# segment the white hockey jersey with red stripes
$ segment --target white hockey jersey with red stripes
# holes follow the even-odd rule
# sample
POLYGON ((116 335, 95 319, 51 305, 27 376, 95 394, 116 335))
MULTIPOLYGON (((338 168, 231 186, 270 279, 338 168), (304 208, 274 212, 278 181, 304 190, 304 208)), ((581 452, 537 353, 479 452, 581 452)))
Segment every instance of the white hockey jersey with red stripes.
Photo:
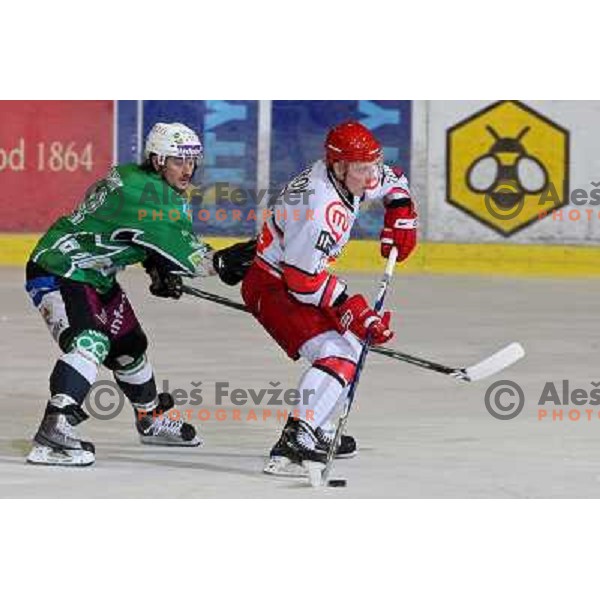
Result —
POLYGON ((275 205, 271 207, 271 214, 264 224, 258 242, 257 263, 277 277, 283 278, 291 294, 301 302, 323 307, 330 307, 345 289, 345 283, 328 272, 327 266, 337 258, 348 241, 362 202, 392 200, 410 197, 407 178, 400 170, 383 165, 376 185, 365 193, 364 198, 352 197, 339 184, 321 159, 299 174, 284 188, 275 205))

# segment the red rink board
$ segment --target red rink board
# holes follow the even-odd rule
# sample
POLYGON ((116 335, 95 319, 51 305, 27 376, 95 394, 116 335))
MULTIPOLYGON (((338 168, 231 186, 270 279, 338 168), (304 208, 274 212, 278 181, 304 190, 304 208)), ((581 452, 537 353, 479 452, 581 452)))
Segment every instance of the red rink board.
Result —
POLYGON ((97 179, 105 175, 113 160, 113 131, 114 101, 0 101, 0 231, 21 232, 42 232, 59 216, 71 211, 81 200, 86 189, 97 179))

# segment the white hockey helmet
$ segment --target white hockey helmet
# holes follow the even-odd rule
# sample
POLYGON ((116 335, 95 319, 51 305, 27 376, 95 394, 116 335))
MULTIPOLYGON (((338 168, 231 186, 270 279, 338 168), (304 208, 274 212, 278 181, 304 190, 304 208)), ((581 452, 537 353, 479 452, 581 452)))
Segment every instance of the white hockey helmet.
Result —
POLYGON ((152 128, 146 139, 144 150, 144 158, 147 160, 153 152, 158 156, 160 164, 164 164, 165 159, 170 156, 183 158, 190 157, 202 160, 203 152, 203 146, 198 136, 192 129, 181 123, 156 123, 152 128))

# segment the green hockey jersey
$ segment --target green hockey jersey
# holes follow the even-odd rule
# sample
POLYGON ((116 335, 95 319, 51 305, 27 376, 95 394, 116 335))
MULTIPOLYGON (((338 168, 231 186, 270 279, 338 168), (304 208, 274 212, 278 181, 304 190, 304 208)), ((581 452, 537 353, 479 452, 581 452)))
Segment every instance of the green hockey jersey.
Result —
POLYGON ((205 257, 211 248, 196 237, 192 228, 191 212, 186 200, 165 182, 159 174, 145 171, 139 165, 129 164, 112 168, 106 178, 99 181, 89 190, 83 201, 71 215, 59 218, 40 240, 29 258, 46 270, 60 276, 92 285, 101 293, 108 291, 115 281, 115 274, 129 265, 144 261, 150 253, 158 253, 174 273, 191 276, 208 275, 205 257))

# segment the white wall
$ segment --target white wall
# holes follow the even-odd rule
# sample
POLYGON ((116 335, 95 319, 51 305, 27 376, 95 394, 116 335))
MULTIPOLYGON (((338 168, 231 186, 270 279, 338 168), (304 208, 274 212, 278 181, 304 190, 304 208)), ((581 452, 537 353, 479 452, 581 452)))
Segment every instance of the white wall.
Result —
MULTIPOLYGON (((600 244, 600 206, 576 206, 572 204, 562 208, 563 221, 553 221, 552 216, 539 220, 510 236, 506 237, 482 224, 446 201, 446 138, 448 129, 478 111, 490 105, 493 101, 424 101, 414 103, 413 115, 412 170, 412 186, 420 204, 423 220, 424 238, 433 241, 466 242, 498 242, 516 244, 538 243, 561 244, 600 244), (577 207, 581 216, 579 221, 567 220, 568 211, 577 207), (585 209, 593 209, 593 216, 590 221, 585 209)), ((579 187, 589 193, 593 188, 591 181, 600 182, 600 101, 522 101, 527 105, 568 130, 570 134, 570 161, 569 170, 570 192, 579 187)))

